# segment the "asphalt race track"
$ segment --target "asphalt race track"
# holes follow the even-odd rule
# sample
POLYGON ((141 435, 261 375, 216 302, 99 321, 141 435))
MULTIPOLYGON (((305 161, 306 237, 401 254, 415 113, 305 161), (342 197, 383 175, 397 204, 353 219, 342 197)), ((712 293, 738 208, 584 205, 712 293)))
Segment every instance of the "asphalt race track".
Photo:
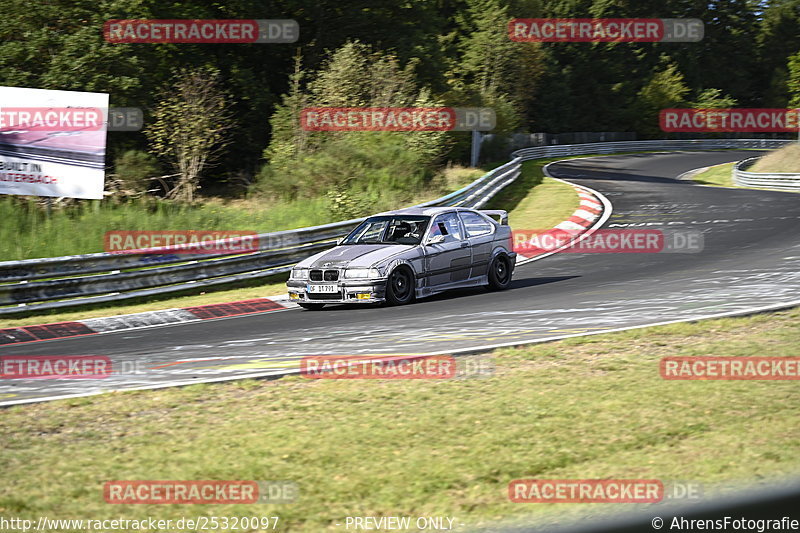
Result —
POLYGON ((549 167, 552 174, 603 193, 613 203, 613 213, 604 228, 683 230, 702 231, 703 249, 698 253, 602 254, 561 253, 517 267, 511 290, 499 293, 471 290, 434 297, 406 307, 331 307, 319 312, 291 309, 270 313, 27 344, 3 348, 0 355, 106 355, 119 373, 101 380, 0 380, 0 402, 12 402, 212 379, 230 379, 281 371, 297 366, 296 360, 303 355, 449 353, 493 345, 510 344, 745 311, 758 307, 785 306, 800 301, 800 196, 794 193, 705 187, 675 179, 679 174, 694 168, 753 157, 754 151, 710 151, 608 156, 567 161, 549 167))

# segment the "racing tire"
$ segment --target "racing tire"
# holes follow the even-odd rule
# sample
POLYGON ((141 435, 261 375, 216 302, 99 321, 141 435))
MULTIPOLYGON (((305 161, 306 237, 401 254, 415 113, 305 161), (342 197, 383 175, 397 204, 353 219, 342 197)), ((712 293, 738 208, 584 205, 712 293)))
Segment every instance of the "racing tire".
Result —
POLYGON ((512 272, 509 258, 504 254, 498 254, 491 262, 489 267, 487 288, 490 290, 504 290, 508 288, 511 282, 512 272))
POLYGON ((411 270, 405 266, 400 266, 391 272, 387 279, 386 290, 386 302, 390 305, 404 305, 413 301, 415 294, 415 287, 414 276, 411 270))
POLYGON ((298 303, 298 305, 304 309, 315 311, 320 310, 326 305, 323 303, 298 303))

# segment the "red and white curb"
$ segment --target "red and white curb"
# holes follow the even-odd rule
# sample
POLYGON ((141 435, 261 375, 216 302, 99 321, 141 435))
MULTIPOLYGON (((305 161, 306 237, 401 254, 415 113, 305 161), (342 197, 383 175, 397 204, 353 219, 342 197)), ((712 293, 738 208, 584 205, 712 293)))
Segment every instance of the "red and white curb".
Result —
POLYGON ((559 252, 589 236, 602 226, 611 215, 613 209, 611 203, 604 195, 590 188, 573 184, 569 182, 551 176, 546 165, 543 170, 545 175, 555 180, 572 186, 579 198, 579 205, 575 212, 567 219, 559 223, 552 229, 541 232, 536 232, 534 237, 527 242, 515 240, 514 247, 517 254, 517 265, 539 260, 559 252), (538 246, 537 243, 547 240, 548 236, 554 236, 562 242, 567 235, 570 242, 554 249, 538 246))
POLYGON ((177 308, 107 317, 93 318, 80 321, 75 321, 0 329, 0 345, 7 345, 67 338, 119 331, 161 326, 198 321, 285 310, 287 307, 271 298, 257 298, 234 302, 182 308, 177 308))

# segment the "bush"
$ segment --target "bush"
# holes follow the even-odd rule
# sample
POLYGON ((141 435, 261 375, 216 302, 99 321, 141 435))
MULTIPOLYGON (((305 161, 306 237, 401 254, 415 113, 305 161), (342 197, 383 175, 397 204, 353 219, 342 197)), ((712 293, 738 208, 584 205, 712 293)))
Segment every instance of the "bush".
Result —
POLYGON ((301 154, 289 164, 279 165, 266 164, 259 174, 253 193, 281 199, 312 198, 334 192, 348 191, 352 194, 363 193, 370 197, 398 194, 411 196, 430 181, 432 167, 417 153, 409 149, 404 133, 369 132, 349 132, 332 139, 313 153, 301 154))
POLYGON ((145 192, 151 184, 149 178, 155 177, 161 175, 161 170, 155 157, 149 153, 139 150, 128 150, 115 159, 115 173, 122 189, 130 194, 140 194, 145 192))

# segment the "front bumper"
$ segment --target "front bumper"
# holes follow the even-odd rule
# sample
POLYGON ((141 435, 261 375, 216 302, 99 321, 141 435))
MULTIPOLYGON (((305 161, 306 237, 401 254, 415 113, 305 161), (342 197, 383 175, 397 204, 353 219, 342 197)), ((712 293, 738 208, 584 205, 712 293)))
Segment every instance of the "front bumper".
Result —
POLYGON ((386 279, 368 280, 340 280, 336 282, 316 282, 305 280, 290 280, 286 281, 290 301, 301 303, 356 303, 363 304, 385 302, 386 279), (337 285, 338 293, 308 293, 308 285, 337 285))

